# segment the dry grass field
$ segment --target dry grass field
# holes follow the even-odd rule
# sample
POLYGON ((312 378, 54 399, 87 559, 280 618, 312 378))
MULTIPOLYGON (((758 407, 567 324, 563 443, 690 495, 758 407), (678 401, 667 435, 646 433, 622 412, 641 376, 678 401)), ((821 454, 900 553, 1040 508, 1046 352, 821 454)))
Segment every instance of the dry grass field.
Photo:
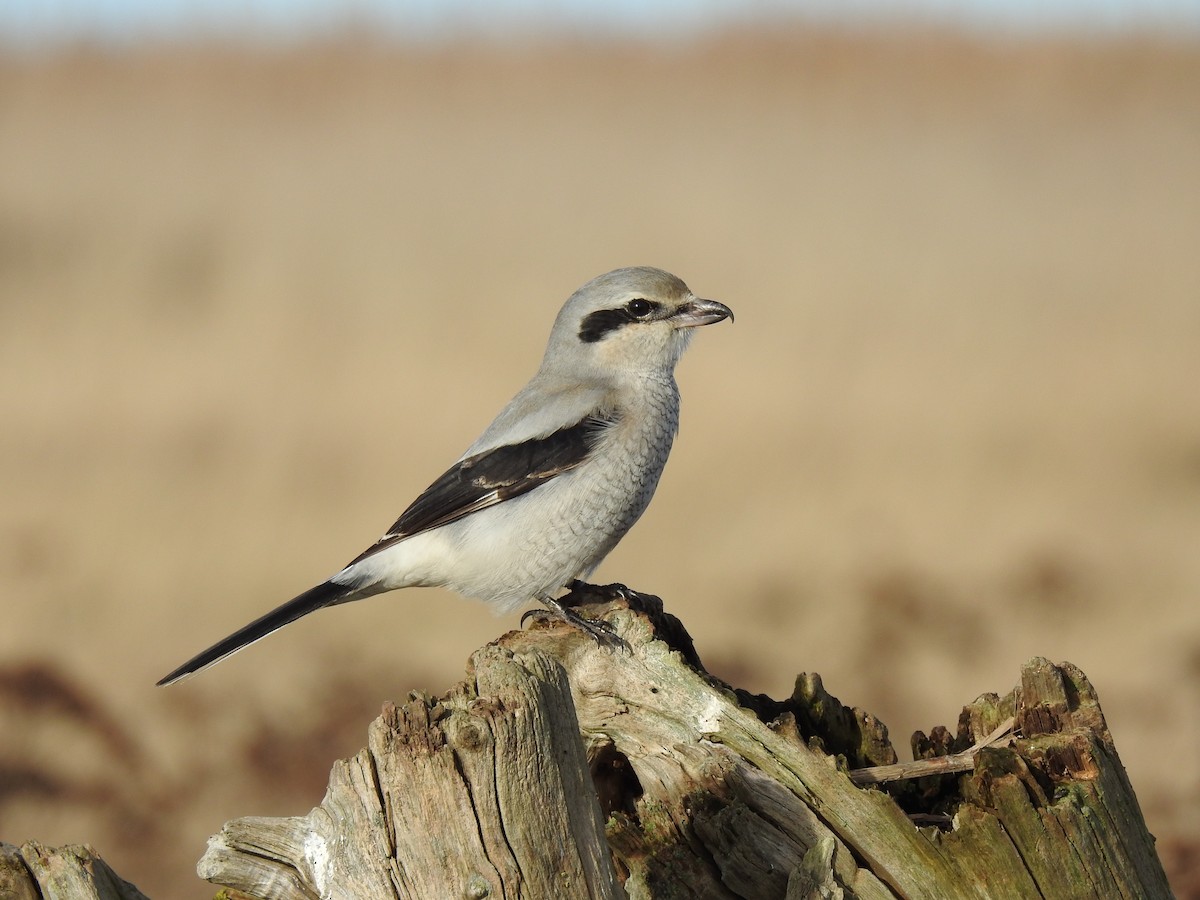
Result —
POLYGON ((597 575, 661 595, 691 630, 709 667, 748 689, 786 696, 798 671, 819 671, 832 692, 883 717, 904 754, 910 731, 956 720, 959 707, 983 691, 1008 691, 1031 655, 1075 662, 1095 681, 1124 761, 1182 898, 1200 896, 1200 45, 1152 41, 974 40, 944 34, 801 31, 649 46, 539 44, 406 50, 355 39, 296 49, 154 48, 0 60, 0 839, 93 843, 124 876, 155 897, 210 897, 192 871, 207 836, 238 814, 303 814, 320 800, 331 761, 356 751, 381 703, 417 688, 439 693, 461 676, 468 653, 517 622, 440 591, 416 590, 316 614, 190 682, 164 690, 153 681, 203 646, 328 575, 380 534, 532 373, 557 306, 584 279, 623 264, 658 264, 735 309, 738 321, 702 331, 680 368, 684 426, 654 505, 597 575))

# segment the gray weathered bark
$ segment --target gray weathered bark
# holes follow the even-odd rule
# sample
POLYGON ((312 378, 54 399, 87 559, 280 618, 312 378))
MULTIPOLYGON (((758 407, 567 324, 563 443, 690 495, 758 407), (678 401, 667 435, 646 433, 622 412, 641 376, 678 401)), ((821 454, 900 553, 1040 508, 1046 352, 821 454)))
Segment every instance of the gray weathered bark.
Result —
POLYGON ((90 846, 47 847, 30 840, 19 847, 0 842, 0 897, 4 900, 148 900, 137 888, 118 877, 90 846))
POLYGON ((396 898, 466 897, 841 898, 1011 898, 1170 897, 1170 890, 1091 686, 1077 668, 1034 658, 1022 669, 1020 685, 1005 697, 985 696, 964 710, 957 735, 918 736, 915 747, 924 757, 962 753, 1010 717, 1016 722, 1011 745, 989 745, 950 762, 975 768, 955 775, 935 763, 928 776, 883 790, 854 783, 874 781, 873 767, 896 762, 883 725, 827 695, 816 676, 799 676, 794 697, 780 702, 734 690, 704 672, 682 627, 652 598, 643 598, 644 613, 620 603, 586 610, 611 622, 628 647, 613 651, 562 625, 511 633, 474 654, 467 679, 441 700, 415 695, 400 707, 388 706, 370 729, 368 749, 334 767, 326 799, 306 817, 238 819, 213 838, 199 868, 203 877, 259 897, 396 898))

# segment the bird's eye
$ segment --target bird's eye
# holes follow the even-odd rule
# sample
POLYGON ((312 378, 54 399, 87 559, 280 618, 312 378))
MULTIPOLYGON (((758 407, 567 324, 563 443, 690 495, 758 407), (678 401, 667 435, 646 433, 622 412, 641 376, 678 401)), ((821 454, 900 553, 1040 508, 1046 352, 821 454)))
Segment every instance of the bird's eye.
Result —
POLYGON ((634 317, 639 319, 644 318, 649 315, 653 310, 654 306, 651 302, 641 298, 630 300, 626 307, 627 311, 634 317))

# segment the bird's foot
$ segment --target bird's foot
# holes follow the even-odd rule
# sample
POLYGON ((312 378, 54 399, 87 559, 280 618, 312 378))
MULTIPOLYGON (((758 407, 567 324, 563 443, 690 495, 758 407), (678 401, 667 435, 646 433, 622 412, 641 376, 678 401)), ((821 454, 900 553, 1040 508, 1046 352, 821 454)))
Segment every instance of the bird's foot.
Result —
POLYGON ((576 606, 591 602, 603 602, 622 601, 631 610, 650 613, 662 611, 661 600, 651 595, 641 594, 620 583, 597 585, 588 583, 575 579, 567 584, 569 593, 559 600, 569 606, 576 606))
POLYGON ((610 624, 602 620, 596 620, 587 618, 559 600, 547 596, 540 599, 545 608, 528 610, 522 616, 520 622, 522 627, 530 617, 546 617, 565 622, 592 638, 599 646, 611 648, 627 648, 626 642, 618 635, 610 624))

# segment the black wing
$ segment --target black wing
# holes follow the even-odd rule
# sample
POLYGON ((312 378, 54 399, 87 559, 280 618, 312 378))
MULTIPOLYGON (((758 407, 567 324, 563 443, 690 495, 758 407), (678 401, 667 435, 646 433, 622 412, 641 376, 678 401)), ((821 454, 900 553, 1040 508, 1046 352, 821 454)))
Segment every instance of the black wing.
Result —
POLYGON ((588 416, 576 424, 559 430, 545 437, 499 447, 468 457, 458 462, 431 485, 410 505, 382 538, 348 565, 352 565, 405 538, 456 521, 471 513, 524 494, 559 475, 577 467, 586 460, 593 450, 599 435, 617 421, 615 416, 588 416))

